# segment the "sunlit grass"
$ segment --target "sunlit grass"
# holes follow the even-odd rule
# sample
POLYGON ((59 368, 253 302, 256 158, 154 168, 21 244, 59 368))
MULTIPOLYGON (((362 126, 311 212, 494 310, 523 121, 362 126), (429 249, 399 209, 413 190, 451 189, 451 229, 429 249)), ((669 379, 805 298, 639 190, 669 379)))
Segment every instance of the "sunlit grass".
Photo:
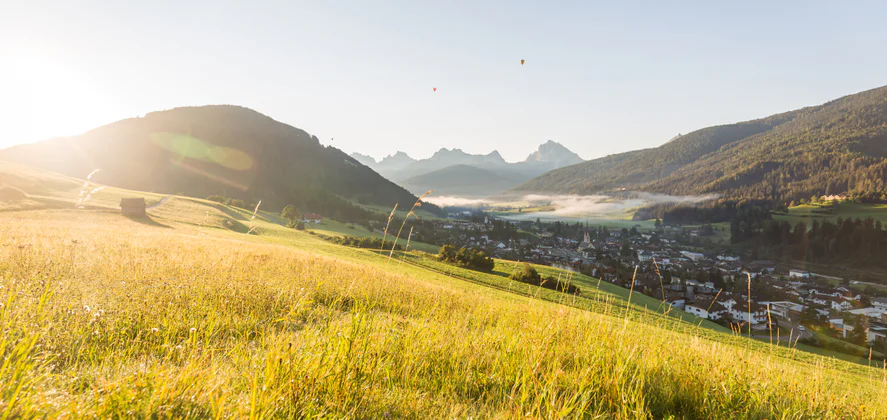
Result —
MULTIPOLYGON (((429 418, 811 418, 885 418, 886 371, 697 327, 698 321, 666 309, 654 299, 635 293, 627 305, 628 290, 576 274, 569 278, 583 289, 578 297, 532 286, 509 284, 507 263, 499 262, 494 273, 480 273, 442 264, 418 254, 395 254, 390 263, 376 251, 342 247, 285 227, 276 214, 230 207, 199 199, 173 197, 141 219, 122 218, 116 209, 120 197, 141 196, 154 203, 164 196, 107 188, 95 193, 84 210, 73 209, 82 180, 1 165, 2 182, 28 193, 26 211, 16 202, 0 211, 0 418, 228 417, 429 418)), ((539 267, 543 275, 568 275, 561 271, 539 267)))
POLYGON ((604 308, 599 313, 477 286, 408 265, 387 264, 377 255, 330 245, 317 251, 297 244, 322 242, 296 231, 285 245, 284 232, 268 238, 167 220, 171 229, 137 223, 110 213, 66 211, 4 213, 0 230, 0 285, 3 367, 0 373, 3 401, 0 412, 10 416, 137 417, 412 417, 443 418, 460 417, 551 418, 566 417, 639 418, 676 416, 694 418, 885 418, 885 371, 823 358, 793 361, 748 340, 722 341, 707 331, 656 316, 604 308))

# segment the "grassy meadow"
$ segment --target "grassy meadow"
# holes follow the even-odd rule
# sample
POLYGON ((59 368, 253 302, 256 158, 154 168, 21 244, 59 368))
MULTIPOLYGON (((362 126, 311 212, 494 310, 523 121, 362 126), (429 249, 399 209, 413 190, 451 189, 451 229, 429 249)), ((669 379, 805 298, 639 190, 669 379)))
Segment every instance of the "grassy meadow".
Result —
MULTIPOLYGON (((91 206, 76 210, 64 178, 49 176, 40 195, 28 185, 16 184, 33 204, 0 203, 0 414, 0 418, 302 418, 745 418, 752 419, 887 418, 887 370, 739 337, 707 327, 644 298, 582 276, 571 277, 583 289, 580 297, 537 288, 524 293, 508 286, 508 263, 500 262, 493 273, 479 273, 438 263, 421 253, 399 254, 391 261, 375 252, 339 246, 281 226, 275 215, 245 211, 197 199, 174 197, 148 212, 149 218, 126 219, 113 209, 120 196, 162 197, 107 188, 96 193, 91 206)), ((1 181, 19 170, 0 165, 1 181)), ((568 275, 548 268, 544 275, 568 275)))
POLYGON ((790 207, 786 214, 774 214, 773 219, 781 221, 785 220, 794 225, 803 220, 809 227, 813 220, 818 220, 821 222, 825 220, 829 220, 834 223, 839 217, 844 219, 851 218, 865 219, 869 217, 875 220, 879 220, 883 223, 887 223, 887 205, 879 204, 862 204, 850 202, 841 202, 835 206, 830 203, 822 205, 816 204, 807 204, 790 207))

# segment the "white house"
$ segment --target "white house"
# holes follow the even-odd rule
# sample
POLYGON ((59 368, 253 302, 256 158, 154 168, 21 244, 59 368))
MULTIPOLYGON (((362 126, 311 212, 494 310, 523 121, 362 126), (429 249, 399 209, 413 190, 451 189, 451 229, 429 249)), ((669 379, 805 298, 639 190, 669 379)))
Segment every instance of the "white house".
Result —
POLYGON ((697 298, 696 302, 690 304, 686 304, 684 310, 689 313, 703 319, 718 320, 723 318, 725 314, 730 311, 720 302, 711 303, 711 299, 703 299, 697 298))
POLYGON ((730 315, 732 316, 733 320, 745 323, 749 323, 752 325, 756 325, 762 323, 766 323, 767 319, 767 314, 765 309, 759 305, 753 303, 751 314, 749 314, 749 310, 747 304, 737 304, 732 306, 729 310, 730 315))
POLYGON ((884 313, 887 313, 887 310, 875 307, 869 307, 865 308, 855 309, 848 311, 855 315, 864 315, 873 318, 880 319, 884 313))
POLYGON ((681 251, 680 253, 685 257, 693 261, 698 261, 704 258, 704 254, 688 251, 681 251))
POLYGON ((716 258, 720 261, 728 261, 732 262, 739 261, 739 257, 738 256, 728 255, 720 255, 716 258))
POLYGON ((792 278, 810 278, 810 273, 802 270, 798 270, 792 269, 789 272, 789 277, 792 278))
POLYGON ((703 319, 708 319, 708 307, 700 307, 704 305, 702 305, 697 302, 697 303, 689 304, 685 305, 685 312, 689 313, 703 319), (701 306, 696 305, 698 304, 701 306))
POLYGON ((835 299, 830 301, 831 308, 834 310, 839 311, 849 310, 853 308, 851 304, 848 301, 840 300, 835 299))
POLYGON ((880 325, 876 326, 874 325, 868 328, 867 335, 867 340, 870 344, 883 343, 887 340, 887 326, 882 326, 880 325))
POLYGON ((885 311, 887 311, 887 298, 879 297, 874 299, 873 299, 872 303, 873 307, 881 309, 885 311))
POLYGON ((792 313, 799 313, 803 311, 804 307, 803 305, 797 303, 785 301, 774 301, 772 302, 760 302, 760 304, 765 306, 765 309, 769 304, 769 309, 771 316, 787 320, 792 320, 792 313))

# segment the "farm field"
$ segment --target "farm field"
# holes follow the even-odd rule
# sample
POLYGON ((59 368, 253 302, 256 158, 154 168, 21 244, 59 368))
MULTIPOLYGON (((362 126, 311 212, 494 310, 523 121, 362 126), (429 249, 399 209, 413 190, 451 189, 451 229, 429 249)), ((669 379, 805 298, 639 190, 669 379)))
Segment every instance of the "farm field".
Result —
POLYGON ((774 214, 772 219, 782 221, 784 220, 789 222, 793 225, 802 220, 809 225, 813 220, 817 219, 821 221, 826 220, 836 221, 839 217, 844 219, 849 218, 855 218, 864 219, 870 217, 883 223, 887 223, 887 205, 881 204, 861 204, 849 202, 841 202, 837 206, 827 205, 822 206, 809 204, 790 207, 787 214, 774 214))
MULTIPOLYGON (((627 290, 576 274, 571 279, 583 289, 580 297, 539 288, 509 289, 510 263, 499 261, 493 273, 481 273, 440 263, 421 253, 399 254, 391 260, 374 252, 335 245, 310 234, 285 228, 274 214, 251 212, 197 199, 175 196, 150 211, 147 218, 124 218, 114 208, 119 197, 152 195, 108 188, 96 193, 89 208, 74 209, 76 193, 54 190, 67 178, 50 176, 40 197, 31 196, 33 185, 18 185, 35 204, 27 211, 8 205, 0 214, 0 316, 3 332, 0 344, 6 362, 0 368, 0 411, 10 418, 51 417, 167 417, 502 418, 878 418, 887 417, 885 370, 748 339, 705 326, 677 311, 668 312, 656 300, 627 290)), ((542 275, 569 276, 566 272, 541 266, 542 275)), ((18 170, 0 166, 4 176, 18 170)))

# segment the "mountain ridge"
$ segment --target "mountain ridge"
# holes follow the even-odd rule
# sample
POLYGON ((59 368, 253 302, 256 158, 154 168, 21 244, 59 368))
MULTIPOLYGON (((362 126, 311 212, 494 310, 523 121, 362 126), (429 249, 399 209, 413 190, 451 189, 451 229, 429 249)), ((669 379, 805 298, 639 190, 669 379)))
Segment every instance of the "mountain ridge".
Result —
POLYGON ((753 120, 704 128, 678 136, 658 147, 626 152, 555 170, 537 177, 515 188, 515 192, 548 192, 572 194, 591 194, 624 189, 679 195, 718 194, 735 199, 749 198, 789 202, 821 195, 845 194, 868 199, 886 199, 884 191, 887 174, 887 85, 820 104, 753 120))
POLYGON ((513 163, 505 161, 497 150, 484 154, 470 154, 458 148, 441 148, 428 158, 414 161, 398 169, 386 168, 377 163, 370 166, 389 179, 407 187, 407 189, 415 192, 423 188, 437 190, 444 189, 455 195, 480 195, 485 190, 490 194, 502 192, 534 177, 554 169, 584 161, 579 156, 557 142, 550 140, 542 144, 523 161, 513 163), (478 176, 460 188, 452 182, 456 172, 447 168, 460 165, 473 167, 484 172, 473 172, 478 176))
POLYGON ((232 105, 210 105, 195 107, 182 107, 148 113, 143 117, 128 118, 90 130, 80 135, 15 146, 0 151, 0 159, 31 166, 81 178, 99 168, 92 178, 95 182, 128 189, 183 194, 199 197, 219 195, 254 201, 262 200, 266 205, 279 206, 307 200, 309 194, 315 202, 327 200, 330 194, 351 200, 382 205, 414 203, 416 196, 392 183, 336 148, 322 145, 316 136, 248 108, 232 105))

